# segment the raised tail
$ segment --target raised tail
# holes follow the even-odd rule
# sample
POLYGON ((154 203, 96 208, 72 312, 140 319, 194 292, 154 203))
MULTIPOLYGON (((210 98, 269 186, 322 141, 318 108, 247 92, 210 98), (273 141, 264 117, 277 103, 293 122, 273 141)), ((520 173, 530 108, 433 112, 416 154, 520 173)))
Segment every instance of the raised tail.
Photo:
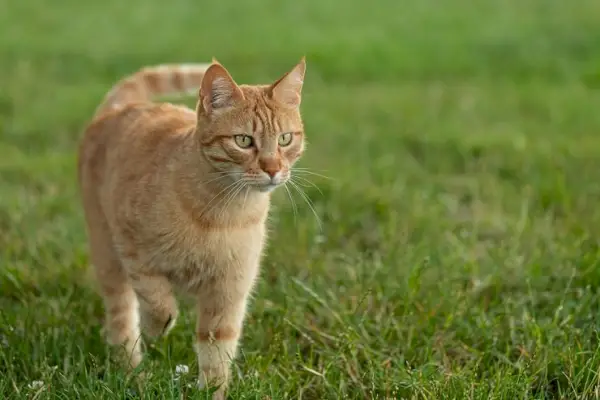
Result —
POLYGON ((95 116, 131 103, 151 101, 155 97, 166 95, 197 93, 206 70, 211 64, 169 64, 147 67, 143 68, 137 72, 120 80, 107 94, 101 104, 96 110, 95 116))

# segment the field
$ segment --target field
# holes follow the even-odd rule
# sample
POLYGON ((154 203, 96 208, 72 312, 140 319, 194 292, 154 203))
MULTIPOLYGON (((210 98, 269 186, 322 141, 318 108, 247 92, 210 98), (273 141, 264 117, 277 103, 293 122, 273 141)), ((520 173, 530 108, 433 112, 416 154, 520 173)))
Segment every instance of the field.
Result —
POLYGON ((328 178, 314 175, 304 189, 313 203, 318 220, 299 194, 294 195, 297 213, 284 190, 275 195, 271 225, 273 232, 246 324, 230 399, 338 398, 477 399, 587 399, 600 397, 599 311, 600 267, 600 3, 595 0, 524 0, 484 1, 384 0, 367 4, 331 0, 242 2, 107 0, 101 2, 8 0, 0 3, 0 398, 9 399, 207 398, 189 387, 198 371, 192 346, 194 313, 186 311, 173 332, 150 347, 144 368, 153 372, 142 395, 122 374, 101 337, 102 306, 88 270, 88 252, 76 182, 76 149, 81 132, 103 95, 117 79, 147 64, 208 61, 215 55, 241 83, 271 82, 306 55, 308 66, 302 106, 310 145, 300 165, 328 178), (189 365, 189 373, 176 378, 177 365, 189 365))

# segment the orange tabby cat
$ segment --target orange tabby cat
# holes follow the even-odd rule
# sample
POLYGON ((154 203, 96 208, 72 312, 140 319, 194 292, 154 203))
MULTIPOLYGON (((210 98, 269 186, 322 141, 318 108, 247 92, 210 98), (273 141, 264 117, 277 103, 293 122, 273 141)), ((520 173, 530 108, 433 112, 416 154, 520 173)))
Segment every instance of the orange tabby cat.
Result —
POLYGON ((224 67, 215 60, 209 65, 169 65, 146 68, 118 83, 106 97, 84 134, 79 151, 79 179, 92 260, 105 304, 108 343, 124 346, 131 368, 141 363, 140 330, 153 337, 168 333, 174 324, 178 313, 172 287, 194 295, 197 304, 196 347, 200 372, 199 383, 202 388, 212 381, 220 387, 214 398, 223 398, 229 375, 229 363, 236 353, 250 293, 258 273, 261 255, 266 238, 266 222, 272 190, 286 183, 293 165, 303 153, 303 125, 299 109, 305 70, 304 58, 292 70, 271 85, 237 85, 224 67), (196 112, 182 106, 150 103, 151 96, 199 89, 196 112))

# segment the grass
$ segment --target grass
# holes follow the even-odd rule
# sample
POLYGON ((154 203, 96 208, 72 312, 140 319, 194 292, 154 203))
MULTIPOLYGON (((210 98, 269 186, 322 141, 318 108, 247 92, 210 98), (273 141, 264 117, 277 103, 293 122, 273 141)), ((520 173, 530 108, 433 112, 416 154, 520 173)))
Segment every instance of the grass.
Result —
MULTIPOLYGON (((306 188, 322 221, 322 230, 299 195, 297 217, 283 191, 276 196, 272 225, 274 231, 247 321, 230 398, 580 399, 598 398, 600 392, 598 339, 600 227, 600 112, 600 3, 594 0, 525 0, 483 1, 384 0, 365 4, 321 0, 244 2, 108 0, 100 2, 10 0, 0 3, 0 394, 2 398, 114 399, 140 396, 113 362, 100 334, 102 307, 88 274, 88 254, 75 175, 76 146, 82 130, 105 91, 119 78, 149 63, 206 61, 215 55, 241 83, 272 81, 307 54, 308 68, 303 107, 310 145, 301 165, 331 178, 312 180, 321 189, 306 188)), ((192 347, 193 317, 188 311, 170 336, 150 347, 145 367, 153 372, 143 398, 205 398, 186 386, 198 372, 192 347), (189 375, 173 380, 176 365, 190 365, 189 375)))

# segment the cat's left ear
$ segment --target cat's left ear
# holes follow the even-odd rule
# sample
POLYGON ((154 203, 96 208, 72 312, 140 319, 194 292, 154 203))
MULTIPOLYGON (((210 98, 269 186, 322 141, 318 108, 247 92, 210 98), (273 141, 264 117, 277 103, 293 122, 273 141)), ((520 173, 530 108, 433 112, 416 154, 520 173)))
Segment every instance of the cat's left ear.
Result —
POLYGON ((280 103, 290 107, 298 107, 301 102, 301 93, 303 85, 306 68, 306 64, 305 57, 302 57, 301 61, 291 70, 270 86, 271 97, 280 103))

